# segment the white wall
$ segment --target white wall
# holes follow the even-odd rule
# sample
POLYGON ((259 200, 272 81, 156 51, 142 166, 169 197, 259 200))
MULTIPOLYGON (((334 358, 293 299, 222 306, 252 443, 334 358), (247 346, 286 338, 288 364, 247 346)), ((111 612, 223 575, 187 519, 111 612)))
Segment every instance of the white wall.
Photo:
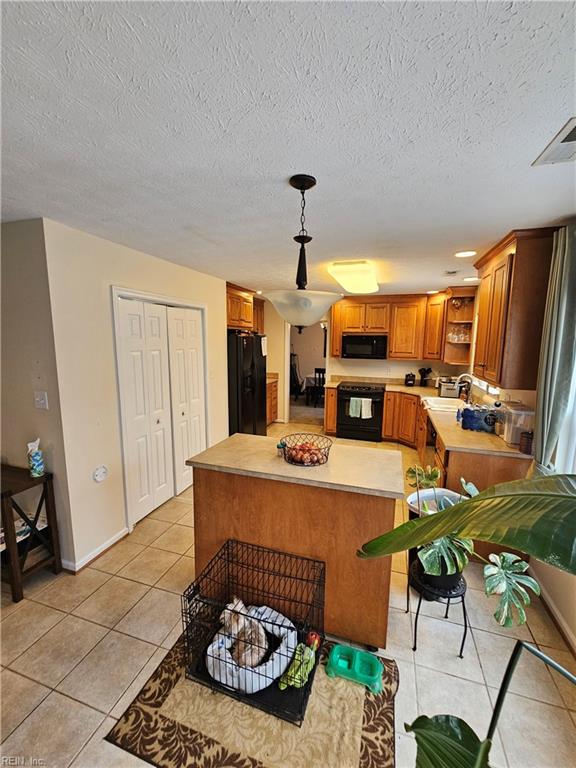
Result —
POLYGON ((289 419, 289 350, 290 326, 280 316, 269 301, 265 301, 264 308, 264 326, 267 339, 267 373, 278 373, 278 421, 286 423, 289 419))
MULTIPOLYGON (((63 559, 74 560, 74 551, 68 494, 66 467, 50 303, 42 219, 2 224, 2 438, 1 443, 2 461, 18 466, 27 466, 26 444, 39 436, 44 456, 46 469, 54 473, 54 490, 63 559), (33 390, 45 390, 48 395, 49 410, 37 410, 33 403, 33 390)), ((18 498, 23 507, 34 512, 39 494, 35 491, 18 498)))
POLYGON ((299 371, 302 378, 307 375, 313 375, 315 367, 326 368, 326 359, 323 355, 324 345, 324 331, 319 323, 308 327, 304 327, 300 335, 296 326, 291 326, 290 331, 290 351, 298 354, 299 371))
POLYGON ((205 304, 207 308, 207 339, 209 399, 208 424, 210 444, 228 436, 226 317, 226 298, 224 281, 44 219, 44 227, 48 274, 54 333, 54 342, 59 384, 76 564, 81 565, 102 548, 108 546, 125 531, 125 512, 119 408, 115 359, 111 285, 119 286, 205 304), (93 469, 102 464, 108 467, 109 477, 99 485, 92 478, 93 469))

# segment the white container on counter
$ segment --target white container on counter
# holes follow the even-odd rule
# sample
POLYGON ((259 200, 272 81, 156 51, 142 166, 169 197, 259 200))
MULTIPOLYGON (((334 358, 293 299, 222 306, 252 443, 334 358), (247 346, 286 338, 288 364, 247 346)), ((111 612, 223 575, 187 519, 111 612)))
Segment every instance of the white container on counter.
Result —
POLYGON ((520 441, 520 436, 523 431, 533 431, 535 413, 534 409, 520 403, 505 403, 504 433, 503 436, 505 442, 509 445, 518 445, 520 441))

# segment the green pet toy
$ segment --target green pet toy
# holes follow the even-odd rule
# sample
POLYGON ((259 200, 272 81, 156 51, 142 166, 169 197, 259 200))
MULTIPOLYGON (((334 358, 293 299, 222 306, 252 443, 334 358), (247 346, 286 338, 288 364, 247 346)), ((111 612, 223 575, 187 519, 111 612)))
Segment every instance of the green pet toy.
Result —
POLYGON ((320 638, 318 634, 314 632, 310 632, 306 639, 306 643, 299 643, 296 648, 294 656, 287 670, 284 672, 279 681, 279 686, 280 690, 284 690, 289 686, 296 688, 302 688, 306 683, 311 672, 314 667, 316 656, 316 651, 320 645, 320 638))

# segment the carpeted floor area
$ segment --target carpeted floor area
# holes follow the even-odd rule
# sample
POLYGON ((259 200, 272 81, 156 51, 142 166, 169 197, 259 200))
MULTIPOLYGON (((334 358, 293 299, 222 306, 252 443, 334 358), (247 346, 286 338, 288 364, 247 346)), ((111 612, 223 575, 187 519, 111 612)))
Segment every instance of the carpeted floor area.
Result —
POLYGON ((373 695, 362 686, 339 678, 329 678, 324 670, 329 643, 325 647, 315 678, 304 722, 300 728, 190 680, 184 675, 184 645, 181 637, 108 735, 106 740, 159 768, 180 768, 185 765, 200 768, 306 768, 314 764, 334 768, 394 768, 394 698, 398 685, 398 670, 394 661, 382 660, 384 689, 381 695, 373 695))

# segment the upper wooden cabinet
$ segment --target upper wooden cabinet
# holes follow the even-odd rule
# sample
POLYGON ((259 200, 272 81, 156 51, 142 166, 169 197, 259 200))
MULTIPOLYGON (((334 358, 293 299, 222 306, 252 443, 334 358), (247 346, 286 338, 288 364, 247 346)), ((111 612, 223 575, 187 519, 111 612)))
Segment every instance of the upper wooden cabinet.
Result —
POLYGON ((389 303, 380 301, 367 302, 349 301, 345 301, 339 302, 340 322, 340 333, 387 333, 389 329, 389 303))
POLYGON ((388 352, 388 357, 392 359, 414 359, 419 360, 423 359, 423 349, 424 327, 426 308, 426 297, 418 297, 410 298, 406 297, 406 300, 395 300, 391 306, 391 325, 388 352))
POLYGON ((422 359, 422 352, 426 311, 426 296, 391 296, 373 297, 369 301, 365 298, 347 298, 333 305, 331 312, 331 356, 341 356, 341 338, 343 333, 389 334, 388 357, 394 359, 422 359))
POLYGON ((226 289, 227 293, 227 324, 228 328, 253 330, 253 293, 246 289, 227 283, 226 289))
POLYGON ((450 288, 446 291, 446 299, 444 331, 444 348, 442 360, 446 363, 460 365, 470 365, 474 319, 474 311, 476 295, 476 287, 466 286, 450 288))
POLYGON ((265 335, 264 324, 264 300, 254 297, 253 300, 253 331, 261 335, 265 335))
POLYGON ((476 376, 496 386, 508 389, 536 389, 541 337, 552 253, 553 228, 513 231, 474 264, 479 271, 478 310, 477 332, 473 371, 476 376))
POLYGON ((444 344, 444 327, 446 300, 445 294, 441 293, 439 294, 430 296, 427 300, 424 342, 423 351, 423 359, 442 360, 444 344))

